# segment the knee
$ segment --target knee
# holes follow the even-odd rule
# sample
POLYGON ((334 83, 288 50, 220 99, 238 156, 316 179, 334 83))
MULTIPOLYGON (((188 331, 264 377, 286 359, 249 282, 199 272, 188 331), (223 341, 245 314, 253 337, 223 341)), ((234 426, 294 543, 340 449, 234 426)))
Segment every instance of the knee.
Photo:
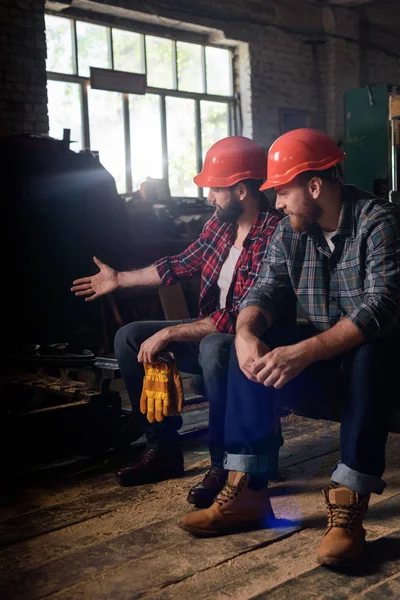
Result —
POLYGON ((234 339, 234 336, 225 334, 216 333, 207 335, 200 343, 199 350, 199 361, 200 365, 204 371, 214 371, 228 368, 230 349, 234 339))
POLYGON ((119 329, 116 333, 114 340, 114 348, 115 354, 117 358, 121 355, 128 350, 135 350, 138 343, 140 347, 140 341, 141 333, 140 335, 141 323, 139 322, 137 323, 131 323, 124 326, 119 329))

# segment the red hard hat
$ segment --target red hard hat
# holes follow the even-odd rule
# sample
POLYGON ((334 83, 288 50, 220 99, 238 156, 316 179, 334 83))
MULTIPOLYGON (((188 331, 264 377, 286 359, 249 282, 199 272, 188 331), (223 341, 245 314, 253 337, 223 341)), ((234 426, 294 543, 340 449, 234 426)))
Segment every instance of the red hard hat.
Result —
POLYGON ((246 179, 250 179, 263 180, 265 176, 266 164, 266 155, 263 149, 259 145, 249 138, 240 136, 231 136, 222 139, 217 142, 210 148, 206 154, 202 171, 194 177, 194 183, 200 187, 228 187, 246 179))
POLYGON ((271 146, 268 154, 267 173, 267 179, 259 190, 263 190, 280 186, 290 182, 301 173, 311 170, 321 171, 330 168, 344 159, 345 155, 337 146, 331 138, 322 132, 314 129, 304 128, 290 131, 279 137, 271 146))

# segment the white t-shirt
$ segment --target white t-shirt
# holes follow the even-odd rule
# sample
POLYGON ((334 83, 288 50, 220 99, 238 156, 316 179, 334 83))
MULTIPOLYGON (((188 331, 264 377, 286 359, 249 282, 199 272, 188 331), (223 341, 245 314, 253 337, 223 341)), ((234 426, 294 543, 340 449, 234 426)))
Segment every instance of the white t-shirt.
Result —
POLYGON ((335 247, 334 243, 332 242, 332 238, 337 234, 337 230, 332 232, 327 232, 329 231, 322 230, 324 236, 331 251, 332 252, 334 251, 335 247))
POLYGON ((219 308, 225 308, 226 304, 226 298, 231 284, 235 269, 236 264, 241 254, 242 248, 237 248, 234 246, 232 246, 229 254, 225 262, 223 263, 218 280, 218 286, 220 289, 220 293, 219 308))

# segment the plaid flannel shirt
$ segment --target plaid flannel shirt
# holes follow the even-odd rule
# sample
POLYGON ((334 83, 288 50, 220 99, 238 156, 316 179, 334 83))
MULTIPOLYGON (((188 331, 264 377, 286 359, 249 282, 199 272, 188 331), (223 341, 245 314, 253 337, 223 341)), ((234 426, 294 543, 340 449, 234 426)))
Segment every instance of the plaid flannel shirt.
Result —
POLYGON ((350 319, 361 331, 366 340, 400 329, 400 209, 397 205, 386 202, 352 186, 345 185, 343 189, 343 200, 337 232, 332 240, 336 248, 331 253, 321 228, 315 223, 307 233, 296 233, 291 229, 289 216, 280 222, 268 248, 268 252, 257 283, 246 297, 240 308, 252 305, 260 305, 274 318, 277 308, 287 294, 294 292, 308 320, 320 331, 326 331, 344 317, 350 319))
POLYGON ((223 264, 227 258, 235 239, 235 225, 228 223, 223 223, 214 215, 205 225, 199 238, 184 251, 178 255, 160 259, 154 263, 163 285, 172 285, 183 279, 188 279, 201 273, 199 308, 199 318, 211 317, 217 331, 225 333, 234 333, 236 320, 240 303, 244 298, 255 281, 265 257, 269 240, 282 216, 278 211, 269 206, 265 210, 259 213, 256 220, 243 243, 243 249, 235 267, 233 278, 227 295, 225 308, 218 309, 220 292, 217 282, 223 264))

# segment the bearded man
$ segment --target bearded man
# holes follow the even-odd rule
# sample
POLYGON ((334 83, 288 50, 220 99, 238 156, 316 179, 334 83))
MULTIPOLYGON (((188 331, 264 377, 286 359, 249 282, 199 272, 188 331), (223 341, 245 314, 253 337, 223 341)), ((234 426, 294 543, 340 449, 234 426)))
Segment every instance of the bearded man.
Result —
POLYGON ((72 291, 91 300, 121 288, 144 286, 149 287, 168 286, 197 275, 201 277, 198 318, 183 322, 177 321, 135 322, 120 328, 115 337, 115 355, 132 404, 132 419, 137 437, 145 433, 147 444, 142 454, 134 464, 118 472, 122 486, 182 476, 184 467, 178 432, 182 424, 181 417, 167 417, 161 422, 151 423, 140 413, 139 404, 144 375, 143 364, 156 361, 158 353, 165 349, 173 352, 179 369, 189 373, 202 373, 210 409, 209 441, 211 458, 211 468, 203 480, 189 492, 188 501, 196 505, 209 506, 225 484, 226 472, 223 468, 223 459, 225 450, 224 433, 227 373, 230 347, 234 339, 236 319, 239 306, 255 281, 265 257, 269 241, 282 215, 269 205, 265 196, 259 190, 265 176, 266 155, 263 149, 251 139, 240 136, 230 136, 219 141, 207 151, 202 171, 193 180, 200 187, 209 189, 208 200, 215 208, 215 214, 205 225, 200 237, 179 255, 162 258, 147 268, 129 272, 118 272, 94 258, 100 272, 93 276, 75 280, 72 291))
POLYGON ((371 493, 381 494, 384 488, 385 448, 396 386, 400 321, 400 208, 394 204, 386 202, 350 185, 343 185, 338 177, 337 165, 345 156, 328 136, 316 130, 302 129, 288 132, 275 141, 268 154, 268 178, 261 189, 276 188, 276 207, 288 215, 279 224, 271 241, 257 283, 242 302, 229 367, 225 438, 227 453, 224 465, 229 472, 227 484, 209 509, 186 515, 181 526, 195 535, 220 535, 244 526, 273 524, 273 515, 268 490, 271 468, 277 460, 278 446, 269 426, 275 419, 280 404, 324 403, 327 410, 340 398, 344 401, 341 423, 340 459, 332 473, 332 485, 324 491, 328 515, 328 529, 319 547, 318 560, 323 565, 346 566, 361 558, 365 540, 363 523, 371 493), (281 329, 276 323, 277 308, 292 294, 296 297, 310 326, 281 329))

